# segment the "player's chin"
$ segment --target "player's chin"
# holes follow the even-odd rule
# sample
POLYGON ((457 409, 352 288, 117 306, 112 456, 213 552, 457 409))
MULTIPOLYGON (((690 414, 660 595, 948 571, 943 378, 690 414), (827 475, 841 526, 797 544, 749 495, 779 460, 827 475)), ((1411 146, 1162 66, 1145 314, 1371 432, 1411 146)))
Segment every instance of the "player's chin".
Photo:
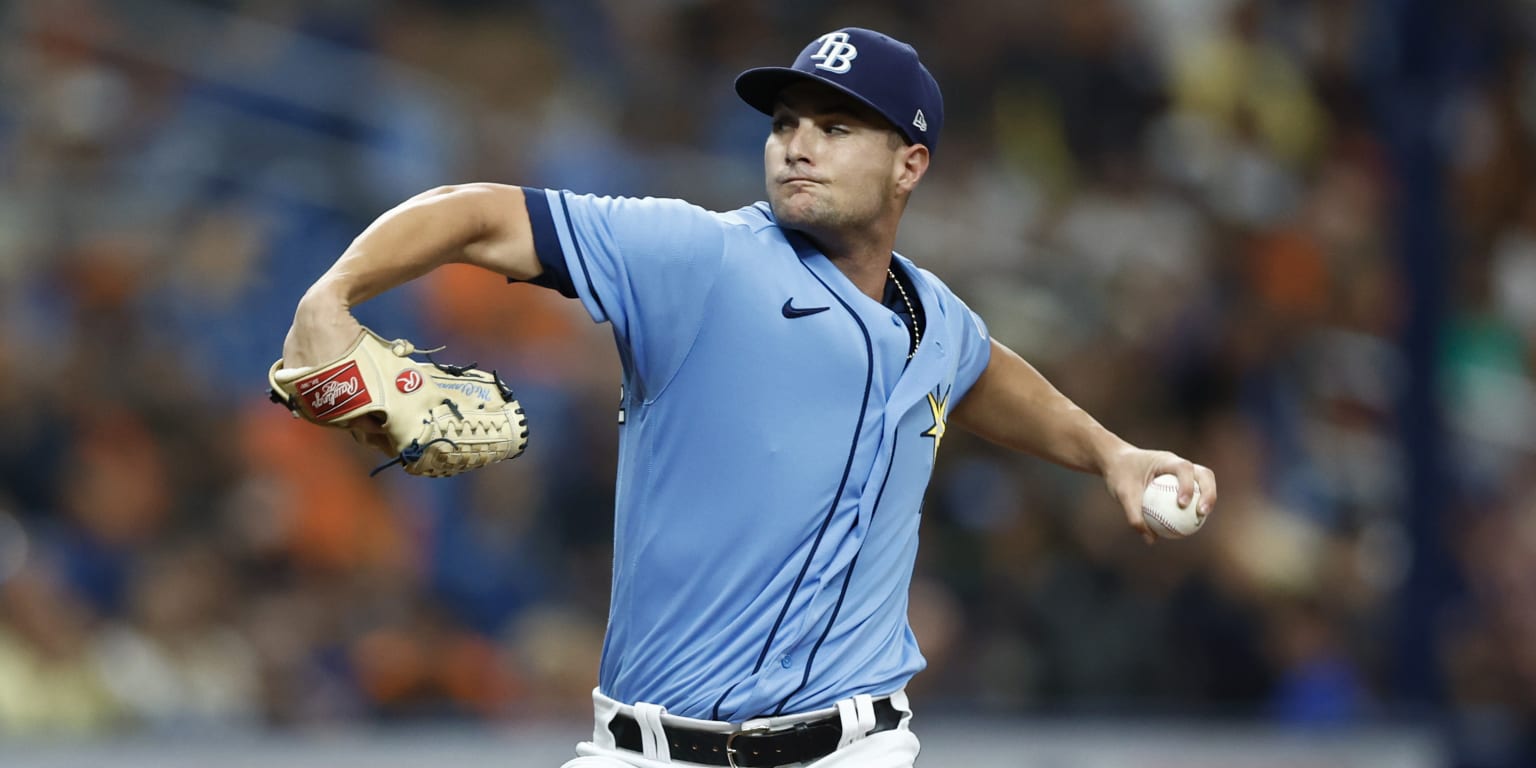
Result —
POLYGON ((825 207, 819 199, 802 193, 779 196, 770 202, 777 222, 782 226, 797 229, 814 229, 825 221, 825 207))

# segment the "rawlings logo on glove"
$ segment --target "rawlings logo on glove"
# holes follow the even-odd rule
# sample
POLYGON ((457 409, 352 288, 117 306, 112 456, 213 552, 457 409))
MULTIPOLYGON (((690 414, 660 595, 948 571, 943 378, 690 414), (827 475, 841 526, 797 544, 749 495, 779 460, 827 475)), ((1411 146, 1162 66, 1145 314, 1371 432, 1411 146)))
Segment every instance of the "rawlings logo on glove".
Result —
POLYGON ((339 368, 296 381, 296 392, 308 407, 307 413, 313 420, 327 421, 346 414, 372 402, 355 362, 349 362, 339 368))
POLYGON ((446 477, 520 455, 526 447, 528 433, 522 409, 509 387, 494 374, 466 366, 418 362, 408 357, 418 350, 406 340, 387 341, 366 328, 348 352, 326 365, 287 369, 280 358, 269 370, 270 397, 300 417, 317 424, 346 428, 365 441, 381 447, 393 460, 374 470, 374 474, 397 463, 414 475, 446 477), (378 418, 378 428, 370 430, 359 421, 368 417, 378 418))

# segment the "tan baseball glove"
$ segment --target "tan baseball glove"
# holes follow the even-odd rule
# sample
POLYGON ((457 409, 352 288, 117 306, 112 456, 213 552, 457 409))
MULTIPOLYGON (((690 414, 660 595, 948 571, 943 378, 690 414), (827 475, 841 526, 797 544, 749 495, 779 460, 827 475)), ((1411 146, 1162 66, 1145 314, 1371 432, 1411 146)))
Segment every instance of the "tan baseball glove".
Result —
POLYGON ((352 347, 338 358, 324 365, 287 369, 279 358, 269 370, 270 397, 300 417, 320 425, 351 429, 357 437, 384 450, 393 460, 374 470, 373 475, 398 462, 411 475, 446 477, 521 455, 526 446, 528 432, 522 408, 509 387, 495 373, 430 361, 419 362, 409 357, 418 350, 407 340, 386 341, 366 327, 352 347))

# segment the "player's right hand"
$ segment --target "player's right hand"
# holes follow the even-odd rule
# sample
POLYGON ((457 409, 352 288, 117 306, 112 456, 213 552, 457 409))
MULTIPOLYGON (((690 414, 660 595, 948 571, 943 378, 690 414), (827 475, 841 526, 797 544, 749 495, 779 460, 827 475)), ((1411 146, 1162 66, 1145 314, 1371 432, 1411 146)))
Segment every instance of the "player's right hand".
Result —
POLYGON ((1179 506, 1187 505, 1197 484, 1201 491, 1201 504, 1198 513, 1202 518, 1210 513, 1218 496, 1214 473, 1209 468, 1192 462, 1168 451, 1148 450, 1127 446, 1110 458, 1103 469, 1103 476, 1110 493, 1123 507, 1127 522, 1149 544, 1156 543, 1157 537, 1147 525, 1141 513, 1142 498, 1146 488, 1157 475, 1172 474, 1178 478, 1180 486, 1179 506))

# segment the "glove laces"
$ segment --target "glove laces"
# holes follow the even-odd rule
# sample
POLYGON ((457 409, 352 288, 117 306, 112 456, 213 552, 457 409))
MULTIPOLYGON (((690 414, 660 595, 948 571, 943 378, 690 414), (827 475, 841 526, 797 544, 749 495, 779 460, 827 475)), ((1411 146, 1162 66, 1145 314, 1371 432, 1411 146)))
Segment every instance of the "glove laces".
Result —
POLYGON ((445 442, 456 449, 458 444, 446 437, 438 437, 423 444, 415 440, 402 451, 400 455, 377 467, 369 473, 370 478, 374 476, 388 468, 397 465, 405 466, 420 460, 425 454, 427 447, 440 442, 445 442))

